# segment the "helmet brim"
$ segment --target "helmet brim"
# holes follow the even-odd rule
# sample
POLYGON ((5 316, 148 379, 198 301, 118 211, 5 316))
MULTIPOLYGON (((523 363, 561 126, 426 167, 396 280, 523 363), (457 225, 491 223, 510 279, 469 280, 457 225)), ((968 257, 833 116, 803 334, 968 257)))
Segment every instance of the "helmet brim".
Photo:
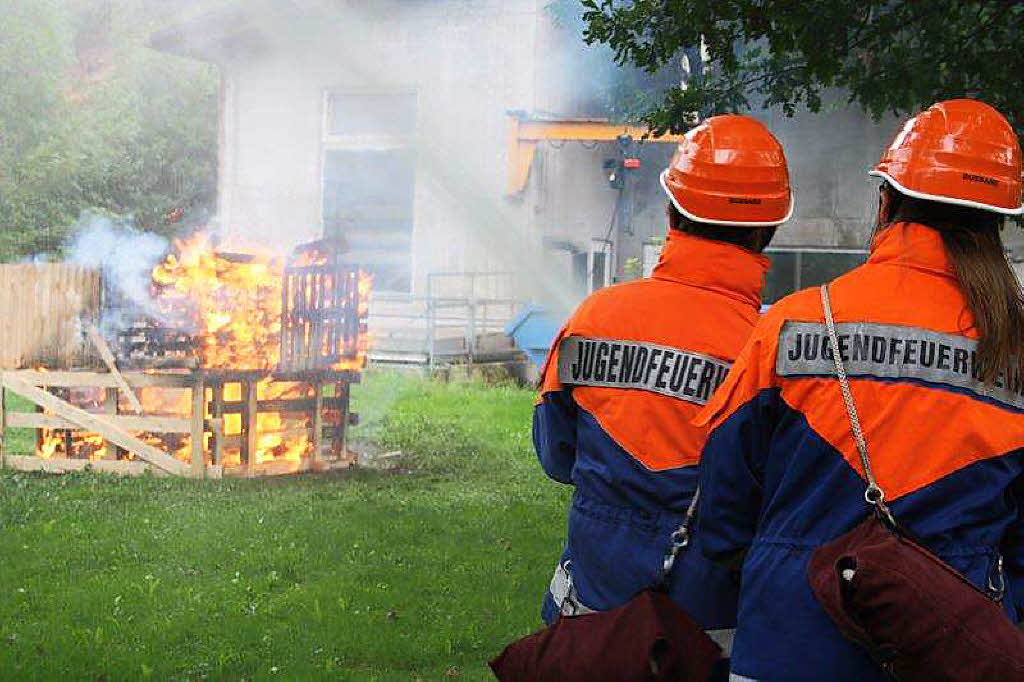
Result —
POLYGON ((966 207, 1009 215, 1021 215, 1024 211, 1024 205, 1016 208, 1008 208, 975 201, 925 193, 909 189, 902 185, 886 172, 876 168, 868 172, 869 176, 880 177, 889 183, 900 193, 913 198, 966 207))
POLYGON ((792 217, 795 207, 795 198, 791 189, 790 193, 788 211, 782 219, 773 221, 733 221, 714 219, 697 215, 689 211, 683 206, 679 202, 670 190, 667 184, 667 178, 669 169, 665 169, 660 175, 659 180, 663 190, 675 208, 687 218, 693 221, 715 225, 739 227, 771 227, 778 226, 786 222, 792 217))

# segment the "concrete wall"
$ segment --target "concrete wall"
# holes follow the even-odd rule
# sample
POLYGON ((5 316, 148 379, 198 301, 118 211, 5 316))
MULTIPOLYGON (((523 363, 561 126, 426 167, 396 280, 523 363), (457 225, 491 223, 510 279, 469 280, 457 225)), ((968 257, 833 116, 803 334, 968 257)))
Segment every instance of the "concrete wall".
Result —
MULTIPOLYGON (((283 249, 320 236, 325 91, 415 92, 417 102, 413 253, 413 290, 422 293, 427 273, 437 271, 515 271, 515 290, 493 292, 541 299, 555 308, 569 309, 582 293, 573 285, 571 263, 544 245, 569 243, 585 252, 592 239, 606 237, 616 198, 601 161, 617 155, 616 145, 540 144, 525 193, 516 199, 506 199, 506 110, 566 116, 590 114, 588 56, 571 30, 554 26, 542 0, 449 0, 445 2, 378 2, 370 8, 277 17, 265 27, 266 43, 258 54, 223 62, 220 220, 224 231, 283 249)), ((837 104, 818 116, 804 113, 791 120, 774 111, 754 112, 780 137, 789 157, 797 199, 796 218, 779 231, 775 245, 864 246, 872 224, 876 183, 865 176, 899 124, 890 118, 877 125, 857 110, 837 104)), ((614 229, 616 276, 623 276, 625 262, 640 257, 643 242, 665 234, 664 199, 656 178, 672 153, 671 145, 646 145, 639 154, 644 166, 635 173, 630 234, 614 229)))
POLYGON ((508 201, 503 197, 506 169, 506 110, 533 110, 535 35, 543 3, 536 0, 480 1, 439 3, 396 3, 391 11, 367 12, 352 10, 320 26, 296 19, 268 30, 273 39, 259 57, 224 63, 223 132, 219 216, 224 229, 241 237, 284 247, 321 236, 321 185, 325 92, 412 92, 416 95, 417 121, 413 143, 416 153, 413 248, 414 290, 422 291, 427 272, 525 269, 523 282, 536 285, 541 270, 537 257, 541 241, 534 218, 531 187, 520 201, 508 201))
MULTIPOLYGON (((545 262, 545 242, 567 240, 586 250, 591 239, 605 236, 617 195, 608 185, 601 161, 618 155, 614 143, 588 148, 576 143, 540 146, 526 191, 518 198, 506 199, 506 110, 577 116, 588 105, 586 75, 574 34, 552 24, 543 0, 454 0, 441 3, 394 3, 370 12, 351 10, 320 24, 297 17, 266 26, 267 43, 259 55, 225 61, 219 219, 225 232, 284 248, 321 235, 324 91, 410 91, 417 97, 415 216, 413 239, 414 290, 422 292, 426 273, 434 271, 512 270, 520 274, 518 295, 537 296, 569 306, 577 299, 569 270, 545 262)), ((642 238, 664 232, 663 204, 655 173, 672 151, 666 144, 642 152, 646 167, 637 174, 633 223, 635 235, 620 238, 618 262, 638 256, 642 238)))
POLYGON ((819 113, 799 111, 790 119, 778 110, 754 112, 778 137, 786 153, 796 197, 794 218, 778 231, 773 245, 866 247, 877 210, 877 181, 867 175, 899 128, 901 121, 891 117, 876 123, 858 108, 846 106, 841 96, 837 95, 826 102, 819 113))

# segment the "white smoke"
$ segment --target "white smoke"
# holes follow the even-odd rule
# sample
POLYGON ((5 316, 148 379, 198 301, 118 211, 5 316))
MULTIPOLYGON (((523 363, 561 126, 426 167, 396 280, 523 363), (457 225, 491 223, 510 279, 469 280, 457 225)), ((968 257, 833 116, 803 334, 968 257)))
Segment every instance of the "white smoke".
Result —
POLYGON ((160 315, 151 291, 151 273, 155 265, 162 261, 170 246, 168 240, 156 234, 138 231, 128 223, 93 214, 84 214, 74 228, 72 240, 66 248, 69 262, 98 269, 102 272, 107 292, 117 298, 121 304, 114 310, 105 311, 102 330, 108 336, 132 320, 123 318, 129 307, 132 315, 144 314, 153 318, 160 315))

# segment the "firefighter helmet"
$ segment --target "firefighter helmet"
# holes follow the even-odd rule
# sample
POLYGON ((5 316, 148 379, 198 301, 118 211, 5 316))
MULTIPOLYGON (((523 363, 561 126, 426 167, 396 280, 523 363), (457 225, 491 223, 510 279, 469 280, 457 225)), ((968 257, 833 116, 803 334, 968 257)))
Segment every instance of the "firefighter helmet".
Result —
POLYGON ((744 227, 764 227, 780 225, 792 216, 794 205, 785 155, 779 142, 763 124, 749 117, 737 115, 722 115, 709 118, 688 132, 678 147, 669 166, 661 175, 661 184, 674 206, 689 219, 708 224, 744 227))
POLYGON ((1008 122, 997 110, 978 100, 958 99, 936 103, 906 123, 870 174, 883 178, 899 192, 911 197, 1014 215, 1022 213, 1021 181, 1021 150, 1017 136, 1008 122))

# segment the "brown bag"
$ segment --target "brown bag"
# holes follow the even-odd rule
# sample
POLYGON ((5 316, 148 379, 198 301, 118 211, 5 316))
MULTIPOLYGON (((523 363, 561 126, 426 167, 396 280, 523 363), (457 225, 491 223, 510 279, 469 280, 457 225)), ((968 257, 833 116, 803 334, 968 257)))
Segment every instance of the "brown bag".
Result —
POLYGON ((699 489, 695 494, 681 526, 672 536, 672 545, 665 557, 658 586, 641 592, 625 604, 615 609, 575 616, 562 615, 549 627, 512 643, 488 665, 501 682, 707 682, 723 651, 665 592, 663 588, 680 552, 689 545, 689 531, 699 496, 699 489))
POLYGON ((624 605, 612 610, 577 616, 560 616, 552 626, 510 644, 489 666, 499 680, 510 682, 561 682, 704 681, 709 679, 714 665, 720 657, 721 649, 663 591, 645 590, 624 605))
MULTIPOLYGON (((869 456, 842 360, 834 350, 837 374, 868 485, 864 496, 874 512, 849 532, 817 549, 807 569, 811 587, 818 601, 845 637, 866 648, 873 658, 898 679, 907 682, 1024 682, 1024 635, 1011 622, 1000 605, 942 560, 912 540, 897 524, 885 502, 885 495, 873 476, 869 456)), ((821 287, 821 297, 833 349, 839 347, 826 284, 821 287)))

